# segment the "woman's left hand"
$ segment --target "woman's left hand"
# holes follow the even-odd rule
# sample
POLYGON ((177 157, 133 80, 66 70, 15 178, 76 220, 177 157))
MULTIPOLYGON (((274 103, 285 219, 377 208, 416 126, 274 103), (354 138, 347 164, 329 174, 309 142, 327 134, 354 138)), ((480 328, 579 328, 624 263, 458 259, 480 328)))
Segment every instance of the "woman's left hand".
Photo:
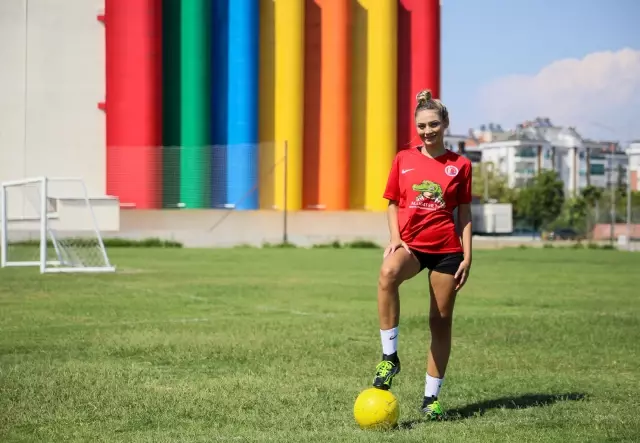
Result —
POLYGON ((456 291, 460 290, 463 287, 467 280, 470 272, 471 263, 467 260, 463 260, 459 266, 454 278, 456 279, 458 283, 456 287, 456 291))

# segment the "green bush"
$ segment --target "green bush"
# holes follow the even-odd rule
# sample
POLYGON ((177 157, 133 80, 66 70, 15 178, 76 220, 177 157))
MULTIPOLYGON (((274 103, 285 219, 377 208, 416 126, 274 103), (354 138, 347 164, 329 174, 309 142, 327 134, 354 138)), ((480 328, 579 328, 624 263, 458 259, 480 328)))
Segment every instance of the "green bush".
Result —
POLYGON ((328 248, 339 249, 343 247, 343 246, 338 240, 331 242, 332 243, 316 244, 312 245, 312 248, 328 248))
POLYGON ((341 243, 336 240, 330 243, 314 244, 311 248, 324 248, 343 249, 347 248, 352 249, 380 249, 380 246, 374 242, 366 240, 358 240, 351 242, 341 243))
POLYGON ((271 243, 267 242, 263 243, 263 248, 296 248, 298 247, 294 244, 289 242, 271 243))
MULTIPOLYGON (((147 238, 138 240, 119 238, 104 238, 103 243, 106 248, 181 248, 184 246, 180 242, 168 240, 163 240, 156 238, 147 238)), ((36 239, 14 242, 9 243, 12 246, 26 246, 37 247, 40 243, 40 241, 36 239)), ((73 242, 76 244, 95 244, 95 240, 83 238, 65 238, 65 242, 73 242)), ((48 239, 47 246, 49 247, 53 247, 52 241, 48 239)))
POLYGON ((357 240, 352 242, 344 244, 344 247, 356 249, 382 249, 379 245, 374 242, 365 240, 357 240))

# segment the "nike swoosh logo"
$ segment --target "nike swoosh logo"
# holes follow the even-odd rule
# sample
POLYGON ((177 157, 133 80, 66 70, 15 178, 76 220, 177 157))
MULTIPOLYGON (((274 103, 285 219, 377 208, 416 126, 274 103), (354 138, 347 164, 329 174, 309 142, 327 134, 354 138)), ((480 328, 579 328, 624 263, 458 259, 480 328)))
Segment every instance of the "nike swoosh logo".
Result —
POLYGON ((403 169, 402 168, 401 173, 404 174, 413 170, 415 169, 413 168, 411 169, 403 169))
POLYGON ((393 335, 395 336, 388 338, 391 340, 395 339, 397 336, 398 335, 393 335))

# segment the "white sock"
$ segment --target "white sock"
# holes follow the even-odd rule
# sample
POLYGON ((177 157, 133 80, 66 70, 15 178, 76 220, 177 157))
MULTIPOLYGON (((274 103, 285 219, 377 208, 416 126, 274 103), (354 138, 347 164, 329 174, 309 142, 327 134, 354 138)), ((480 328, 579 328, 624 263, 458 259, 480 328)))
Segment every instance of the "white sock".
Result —
POLYGON ((397 350, 398 346, 398 327, 386 330, 380 330, 381 339, 383 354, 388 355, 394 354, 397 350))
POLYGON ((428 374, 426 374, 425 389, 425 397, 438 397, 442 385, 443 379, 432 377, 428 374))

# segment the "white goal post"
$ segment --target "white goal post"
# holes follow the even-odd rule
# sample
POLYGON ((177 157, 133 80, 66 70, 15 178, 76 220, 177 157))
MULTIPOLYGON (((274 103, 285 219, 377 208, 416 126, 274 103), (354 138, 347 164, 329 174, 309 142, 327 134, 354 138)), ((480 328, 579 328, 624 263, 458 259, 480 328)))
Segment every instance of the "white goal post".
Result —
POLYGON ((0 237, 1 267, 39 267, 42 273, 115 272, 115 267, 111 265, 102 237, 95 211, 82 178, 68 177, 39 177, 5 182, 1 183, 0 198, 0 237))

